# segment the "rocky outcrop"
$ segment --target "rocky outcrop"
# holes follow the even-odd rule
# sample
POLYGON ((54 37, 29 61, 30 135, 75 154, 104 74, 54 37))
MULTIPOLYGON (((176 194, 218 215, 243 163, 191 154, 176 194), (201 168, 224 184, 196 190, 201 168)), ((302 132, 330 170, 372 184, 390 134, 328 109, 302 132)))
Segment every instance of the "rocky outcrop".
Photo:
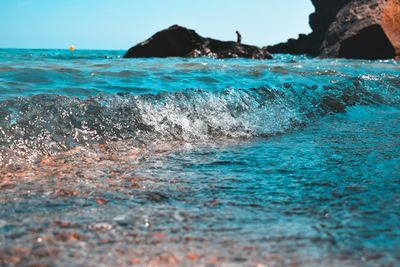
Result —
POLYGON ((393 58, 400 55, 400 0, 355 0, 341 9, 327 31, 323 42, 321 46, 321 55, 327 57, 338 57, 362 59, 386 59, 393 58))
POLYGON ((257 59, 268 59, 272 58, 271 54, 264 48, 259 48, 255 46, 240 44, 233 42, 220 41, 212 38, 205 38, 199 35, 195 31, 177 25, 173 25, 167 29, 158 32, 145 41, 129 49, 123 57, 127 58, 154 57, 197 57, 206 56, 216 58, 235 58, 239 57, 257 59))
POLYGON ((326 33, 329 27, 334 20, 338 12, 347 4, 353 0, 311 0, 315 8, 315 12, 309 16, 309 23, 313 33, 307 34, 309 35, 300 34, 298 39, 289 39, 287 42, 268 47, 268 50, 272 53, 306 54, 311 55, 317 56, 320 52, 320 48, 324 39, 326 33))
POLYGON ((285 43, 279 44, 267 48, 273 53, 284 53, 318 55, 325 57, 337 57, 367 59, 383 59, 400 57, 400 0, 312 0, 316 10, 310 17, 310 25, 313 31, 310 35, 302 35, 296 40, 292 39, 285 43))

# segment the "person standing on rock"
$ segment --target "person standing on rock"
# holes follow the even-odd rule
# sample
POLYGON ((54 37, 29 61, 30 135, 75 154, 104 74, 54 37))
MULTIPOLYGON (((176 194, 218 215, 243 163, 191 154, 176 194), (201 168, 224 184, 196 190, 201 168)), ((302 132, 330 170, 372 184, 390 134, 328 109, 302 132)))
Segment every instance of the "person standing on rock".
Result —
POLYGON ((240 31, 236 31, 237 37, 237 44, 240 45, 242 40, 242 37, 240 33, 238 32, 240 31))

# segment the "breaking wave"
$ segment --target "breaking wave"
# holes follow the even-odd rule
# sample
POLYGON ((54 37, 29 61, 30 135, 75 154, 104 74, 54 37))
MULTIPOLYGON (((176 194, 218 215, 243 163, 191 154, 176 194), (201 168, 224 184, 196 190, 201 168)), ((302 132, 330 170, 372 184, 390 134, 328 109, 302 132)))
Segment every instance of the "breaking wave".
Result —
POLYGON ((248 89, 227 88, 214 92, 198 89, 189 89, 177 92, 141 95, 119 94, 108 95, 102 94, 84 99, 76 97, 42 94, 29 97, 4 100, 0 102, 0 159, 2 163, 9 163, 11 158, 16 156, 32 161, 43 155, 52 155, 79 146, 89 147, 93 145, 123 141, 128 146, 146 145, 156 141, 163 142, 179 141, 184 142, 193 142, 268 136, 287 132, 302 126, 319 117, 327 114, 345 112, 348 107, 356 105, 379 105, 400 106, 400 80, 395 76, 386 76, 381 79, 371 79, 360 77, 326 85, 316 85, 312 86, 299 83, 286 83, 279 86, 248 89))

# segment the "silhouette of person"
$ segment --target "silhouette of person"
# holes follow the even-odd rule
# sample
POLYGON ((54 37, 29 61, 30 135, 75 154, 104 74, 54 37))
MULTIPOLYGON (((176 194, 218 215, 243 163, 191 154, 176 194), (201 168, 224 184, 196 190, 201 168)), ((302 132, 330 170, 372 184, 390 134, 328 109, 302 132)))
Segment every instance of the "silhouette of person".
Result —
POLYGON ((240 33, 238 32, 240 31, 236 31, 237 37, 237 44, 239 44, 240 46, 242 39, 242 37, 240 33))

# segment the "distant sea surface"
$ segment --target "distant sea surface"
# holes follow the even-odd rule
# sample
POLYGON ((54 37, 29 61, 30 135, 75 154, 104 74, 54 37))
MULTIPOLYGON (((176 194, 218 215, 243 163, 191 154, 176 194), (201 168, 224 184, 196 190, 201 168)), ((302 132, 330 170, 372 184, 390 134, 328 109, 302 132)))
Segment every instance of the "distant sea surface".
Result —
POLYGON ((122 51, 76 50, 34 50, 0 49, 0 262, 6 266, 27 266, 33 264, 45 264, 59 266, 129 266, 133 264, 159 266, 400 266, 400 62, 309 58, 305 56, 276 55, 273 60, 226 59, 222 60, 208 58, 124 59, 122 51))

